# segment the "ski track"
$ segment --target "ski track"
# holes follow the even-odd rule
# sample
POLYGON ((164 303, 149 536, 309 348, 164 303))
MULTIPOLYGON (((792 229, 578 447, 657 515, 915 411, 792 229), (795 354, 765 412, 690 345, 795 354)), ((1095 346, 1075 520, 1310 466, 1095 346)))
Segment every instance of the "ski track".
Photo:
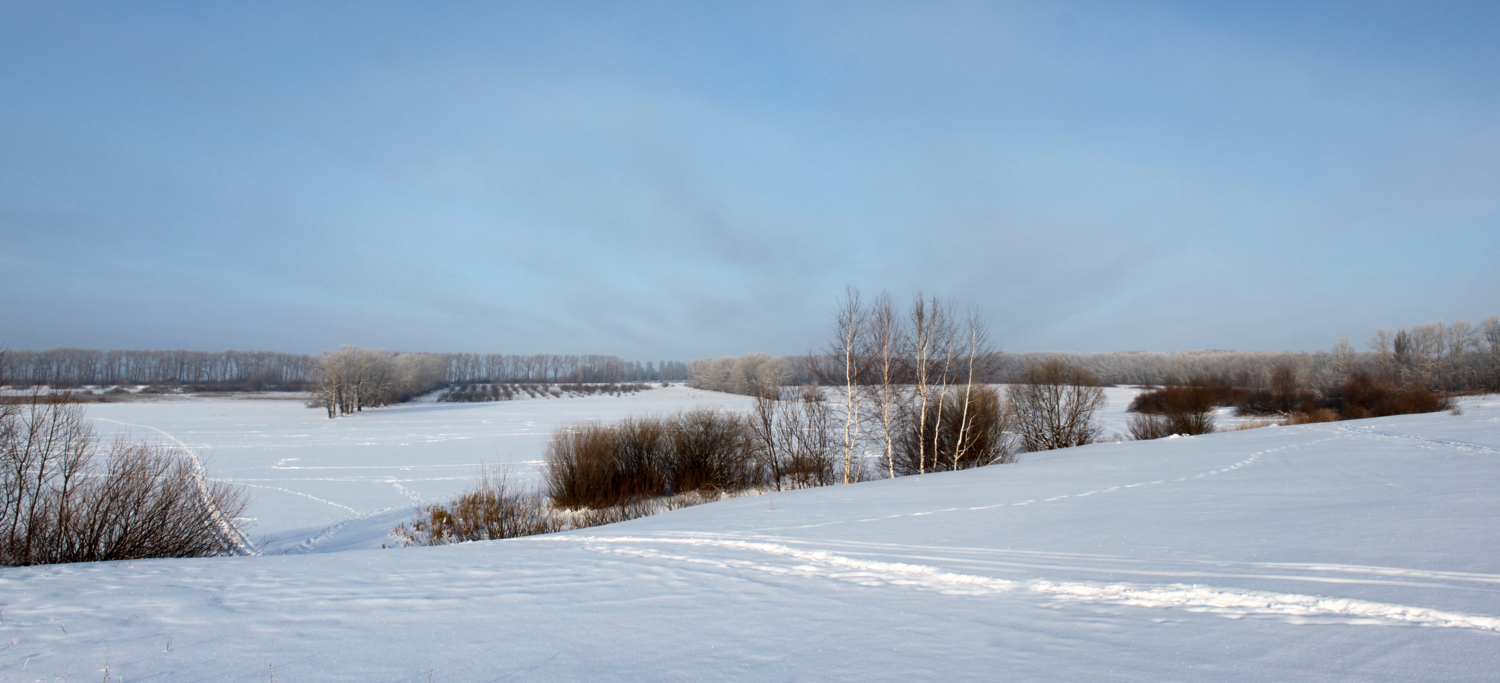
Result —
POLYGON ((335 507, 345 510, 356 515, 360 514, 359 511, 351 507, 304 493, 280 487, 243 483, 243 480, 221 480, 232 483, 254 488, 259 488, 273 490, 306 498, 335 507))
POLYGON ((1406 434, 1382 431, 1367 427, 1340 425, 1339 429, 1345 433, 1381 440, 1390 440, 1414 442, 1432 447, 1443 447, 1482 452, 1500 454, 1500 448, 1493 447, 1467 442, 1453 440, 1433 439, 1406 434))
POLYGON ((1290 623, 1338 623, 1358 625, 1405 625, 1469 629, 1500 634, 1500 618, 1397 604, 1302 594, 1243 590, 1191 584, 1146 584, 1035 580, 1019 581, 945 571, 935 566, 859 559, 823 550, 798 549, 785 544, 709 537, 685 538, 622 536, 569 536, 538 537, 535 541, 579 543, 591 551, 652 560, 662 560, 736 570, 746 569, 784 576, 804 576, 851 582, 868 587, 893 586, 964 596, 981 596, 1018 593, 1039 596, 1060 603, 1097 603, 1149 608, 1164 608, 1216 614, 1230 618, 1249 616, 1278 617, 1290 623), (700 556, 667 552, 652 545, 747 551, 785 561, 779 563, 700 556))
POLYGON ((258 554, 249 538, 229 519, 214 504, 204 484, 206 477, 202 462, 195 452, 185 443, 170 433, 149 425, 136 424, 104 418, 92 417, 93 420, 152 430, 164 436, 174 443, 186 453, 192 462, 194 470, 194 478, 204 505, 210 510, 212 519, 219 529, 221 540, 230 554, 243 555, 254 555, 258 554))
MULTIPOLYGON (((920 561, 962 565, 976 569, 1032 572, 1050 570, 1099 573, 1112 575, 1159 576, 1225 579, 1252 579, 1320 583, 1382 585, 1494 592, 1500 584, 1500 575, 1321 563, 1263 563, 1221 560, 1145 559, 1131 557, 1002 549, 889 544, 857 541, 823 539, 818 541, 821 546, 837 548, 850 555, 876 555, 920 561)), ((740 538, 777 543, 796 543, 801 539, 755 534, 735 534, 740 538)))

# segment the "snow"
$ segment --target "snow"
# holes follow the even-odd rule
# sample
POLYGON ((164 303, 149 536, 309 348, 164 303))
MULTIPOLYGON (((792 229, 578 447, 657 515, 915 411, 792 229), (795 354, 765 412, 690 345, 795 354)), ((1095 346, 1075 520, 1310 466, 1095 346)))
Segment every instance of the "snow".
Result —
MULTIPOLYGON (((541 537, 440 547, 0 569, 0 680, 24 681, 109 675, 128 681, 428 681, 559 680, 1475 681, 1493 680, 1500 661, 1500 399, 1465 399, 1463 415, 1437 414, 1251 430, 1149 442, 1110 443, 1024 456, 1020 463, 961 472, 733 499, 615 525, 541 537)), ((535 459, 551 423, 643 411, 642 400, 667 410, 701 399, 733 405, 739 398, 681 390, 619 398, 399 408, 346 420, 302 419, 296 403, 162 402, 162 413, 112 413, 90 406, 93 416, 153 426, 212 451, 213 471, 322 498, 360 513, 402 504, 387 477, 425 497, 462 487, 441 467, 503 457, 519 466, 535 459), (285 470, 272 465, 294 456, 307 468, 364 459, 376 470, 285 470), (422 454, 425 469, 401 470, 400 454, 422 454)), ((249 514, 294 524, 295 514, 270 509, 284 500, 341 520, 355 513, 286 493, 249 514)))
POLYGON ((321 552, 376 548, 391 541, 388 533, 421 503, 445 500, 470 485, 482 463, 506 464, 517 482, 535 485, 546 442, 558 425, 594 420, 613 421, 631 414, 664 413, 698 405, 740 409, 750 406, 749 398, 676 386, 642 391, 632 395, 517 400, 477 403, 437 403, 430 400, 367 411, 331 420, 319 409, 308 409, 298 400, 176 399, 86 405, 88 413, 107 440, 117 433, 184 446, 204 461, 210 474, 249 487, 253 501, 241 523, 250 538, 269 552, 321 552))

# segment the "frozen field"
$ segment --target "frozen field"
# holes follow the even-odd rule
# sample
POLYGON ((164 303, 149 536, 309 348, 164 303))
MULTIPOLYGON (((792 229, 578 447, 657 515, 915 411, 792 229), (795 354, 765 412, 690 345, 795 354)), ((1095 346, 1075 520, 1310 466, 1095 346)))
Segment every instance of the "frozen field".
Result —
MULTIPOLYGON (((87 405, 88 414, 104 436, 121 433, 187 446, 208 464, 211 474, 249 487, 253 501, 241 523, 251 540, 268 552, 323 552, 375 548, 391 541, 388 533, 421 503, 446 499, 471 484, 481 463, 505 463, 518 481, 534 485, 547 440, 558 425, 589 420, 617 420, 631 414, 663 413, 696 406, 747 409, 749 398, 674 386, 627 395, 469 403, 422 402, 372 410, 333 420, 295 400, 205 399, 181 398, 87 405)), ((1101 420, 1110 434, 1126 431, 1126 408, 1136 389, 1108 388, 1109 405, 1101 420)))
MULTIPOLYGON (((1027 456, 1017 465, 729 500, 617 525, 543 537, 445 547, 297 555, 87 564, 0 570, 0 680, 101 679, 103 672, 126 681, 367 681, 623 680, 1410 681, 1492 681, 1500 667, 1500 399, 1467 399, 1462 417, 1448 413, 1256 430, 1146 442, 1109 443, 1027 456)), ((534 461, 497 426, 489 438, 435 440, 443 464, 465 465, 492 456, 534 461)), ((393 421, 386 443, 418 443, 417 419, 461 434, 458 412, 415 406, 373 415, 393 421)), ((358 451, 356 420, 329 422, 306 410, 305 433, 321 445, 287 457, 358 451)), ((498 412, 525 405, 473 405, 474 430, 498 412)), ((546 412, 586 410, 583 398, 541 403, 546 412)), ((221 470, 238 462, 228 440, 213 446, 221 470)), ((379 476, 402 478, 393 471, 346 483, 380 489, 379 476)), ((194 421, 180 417, 174 427, 189 433, 194 421)), ((663 406, 687 396, 659 393, 663 406)), ((535 449, 547 430, 528 431, 535 449)))
POLYGON ((321 552, 378 547, 391 541, 387 534, 420 503, 446 499, 473 483, 480 463, 505 463, 520 482, 534 485, 547 439, 560 424, 594 420, 617 420, 631 414, 662 413, 698 405, 741 409, 750 405, 748 398, 673 386, 626 395, 468 403, 421 402, 377 409, 333 420, 295 400, 213 399, 176 399, 88 405, 86 410, 102 434, 124 433, 187 446, 206 462, 212 475, 249 486, 253 501, 241 523, 250 538, 267 551, 321 552))

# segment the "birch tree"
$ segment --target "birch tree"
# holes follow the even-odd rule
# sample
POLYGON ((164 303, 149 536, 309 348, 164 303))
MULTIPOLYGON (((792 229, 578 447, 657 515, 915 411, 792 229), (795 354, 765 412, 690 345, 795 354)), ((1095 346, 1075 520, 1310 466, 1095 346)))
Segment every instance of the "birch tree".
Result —
POLYGON ((889 478, 895 478, 895 432, 901 406, 906 393, 903 386, 906 379, 902 355, 907 345, 906 331, 888 293, 881 293, 869 310, 870 343, 875 381, 871 388, 876 406, 878 423, 885 446, 889 478))
POLYGON ((822 354, 809 355, 806 362, 807 368, 819 384, 834 390, 843 408, 842 445, 844 465, 843 480, 847 483, 854 480, 853 464, 859 445, 861 417, 860 410, 871 359, 869 336, 869 315, 857 289, 850 285, 835 310, 835 335, 822 354))

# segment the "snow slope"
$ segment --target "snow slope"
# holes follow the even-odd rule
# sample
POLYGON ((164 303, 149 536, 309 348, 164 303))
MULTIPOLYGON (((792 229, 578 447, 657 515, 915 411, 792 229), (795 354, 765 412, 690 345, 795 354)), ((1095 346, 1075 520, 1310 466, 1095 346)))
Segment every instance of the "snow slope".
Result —
POLYGON ((99 679, 103 665, 125 681, 457 681, 584 680, 1488 681, 1500 667, 1500 400, 1467 400, 1463 417, 1445 413, 1096 446, 1026 456, 1021 463, 964 472, 736 499, 611 526, 558 535, 438 548, 0 569, 0 661, 0 680, 99 679))

